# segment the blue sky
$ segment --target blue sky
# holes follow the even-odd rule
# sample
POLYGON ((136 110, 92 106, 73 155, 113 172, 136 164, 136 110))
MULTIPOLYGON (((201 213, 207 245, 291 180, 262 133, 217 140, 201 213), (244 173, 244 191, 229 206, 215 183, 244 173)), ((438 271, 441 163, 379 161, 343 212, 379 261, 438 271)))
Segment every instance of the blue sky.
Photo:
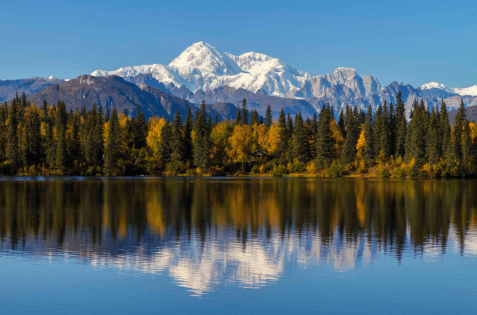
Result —
POLYGON ((339 66, 355 68, 360 75, 373 74, 384 84, 396 81, 419 86, 424 83, 435 81, 454 87, 465 87, 477 84, 477 1, 366 1, 337 0, 333 1, 275 1, 267 3, 245 0, 231 2, 225 1, 153 1, 140 0, 92 1, 24 0, 20 1, 3 1, 0 5, 0 79, 15 79, 35 76, 73 78, 99 69, 114 70, 120 67, 156 63, 167 64, 194 42, 205 41, 220 50, 235 54, 254 51, 276 57, 300 70, 311 72, 315 75, 330 73, 339 66))

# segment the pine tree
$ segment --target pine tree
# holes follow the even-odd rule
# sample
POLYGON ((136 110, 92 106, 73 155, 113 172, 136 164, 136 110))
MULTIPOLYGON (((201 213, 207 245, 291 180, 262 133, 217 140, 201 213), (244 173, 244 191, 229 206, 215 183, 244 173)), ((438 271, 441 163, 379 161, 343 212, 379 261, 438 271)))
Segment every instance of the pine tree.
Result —
POLYGON ((56 130, 57 137, 56 142, 56 159, 55 164, 56 168, 62 172, 62 174, 65 170, 66 168, 67 154, 66 149, 65 128, 61 123, 60 128, 56 130))
POLYGON ((296 114, 295 118, 294 147, 294 157, 300 162, 307 163, 309 159, 309 151, 307 145, 308 142, 306 132, 304 126, 302 117, 300 113, 296 114))
POLYGON ((184 139, 183 134, 183 130, 182 121, 179 109, 177 109, 174 118, 172 125, 172 136, 171 140, 172 154, 172 158, 176 161, 182 163, 186 162, 186 156, 184 139))
POLYGON ((200 111, 196 114, 196 118, 194 124, 194 130, 195 134, 194 141, 194 164, 204 170, 208 169, 210 162, 210 130, 207 124, 207 117, 205 101, 201 103, 200 111))
POLYGON ((289 138, 286 122, 285 114, 283 108, 282 109, 279 118, 278 122, 279 132, 279 142, 277 146, 277 155, 279 160, 279 164, 286 165, 287 161, 288 146, 289 138))
POLYGON ((440 127, 441 143, 441 156, 447 158, 445 159, 450 159, 451 151, 452 151, 451 140, 451 127, 449 122, 449 118, 447 110, 446 103, 445 103, 442 98, 441 105, 440 116, 441 120, 440 127))
POLYGON ((407 130, 407 123, 405 114, 405 110, 404 103, 402 100, 402 95, 400 91, 399 91, 396 97, 396 104, 395 117, 396 125, 395 148, 395 156, 404 158, 406 150, 405 151, 405 146, 407 130))
POLYGON ((191 109, 189 105, 186 118, 184 124, 184 143, 185 161, 192 161, 194 155, 193 154, 193 146, 192 139, 191 135, 193 127, 192 122, 192 118, 191 109))
POLYGON ((139 105, 137 107, 137 114, 134 119, 133 121, 134 135, 134 148, 137 149, 141 149, 145 147, 146 147, 147 143, 146 142, 148 130, 148 128, 144 113, 141 111, 139 105))
POLYGON ((452 149, 453 156, 456 161, 462 161, 463 157, 462 142, 463 130, 465 123, 467 117, 465 108, 462 98, 461 103, 454 121, 454 126, 452 137, 453 148, 452 149))
POLYGON ((242 123, 242 117, 240 108, 238 106, 237 111, 237 112, 235 120, 235 125, 241 125, 242 123))
MULTIPOLYGON (((343 110, 340 110, 340 112, 337 125, 338 129, 340 130, 343 137, 344 138, 346 138, 346 124, 344 116, 343 110)), ((350 110, 349 109, 349 106, 347 104, 346 109, 350 110)))
POLYGON ((248 125, 249 123, 249 116, 246 104, 247 103, 245 97, 242 101, 242 125, 248 125))
POLYGON ((265 125, 267 129, 271 126, 273 117, 272 118, 272 113, 271 106, 268 104, 267 106, 265 118, 265 125))
POLYGON ((9 116, 7 131, 7 158, 10 163, 14 168, 19 166, 20 160, 18 142, 18 122, 19 120, 17 103, 12 103, 9 112, 8 116, 9 116))
POLYGON ((160 157, 162 162, 165 164, 171 162, 172 149, 171 144, 172 136, 171 125, 169 121, 167 121, 165 125, 162 127, 160 135, 161 136, 161 140, 159 148, 157 153, 160 157))
POLYGON ((218 125, 219 123, 218 113, 216 111, 215 114, 214 125, 213 123, 214 127, 218 125))
POLYGON ((351 163, 355 160, 357 149, 356 151, 356 146, 358 138, 359 129, 357 125, 358 123, 356 117, 349 107, 346 116, 346 128, 347 132, 344 144, 342 149, 340 158, 342 165, 347 165, 351 163))
POLYGON ((331 128, 330 124, 332 120, 332 114, 330 108, 323 105, 322 109, 319 115, 318 126, 318 132, 316 136, 316 153, 317 157, 316 160, 319 167, 327 166, 331 165, 333 157, 333 141, 331 128))
POLYGON ((257 123, 258 125, 258 112, 256 110, 252 110, 251 115, 250 121, 250 125, 253 126, 257 123))
POLYGON ((105 175, 110 176, 118 173, 119 171, 117 163, 120 156, 120 128, 119 121, 116 108, 114 107, 111 114, 109 122, 107 139, 104 154, 104 171, 105 175))
POLYGON ((433 107, 429 124, 429 128, 427 134, 428 135, 427 148, 429 158, 429 162, 432 164, 437 164, 439 160, 439 143, 441 140, 438 136, 438 126, 439 128, 437 117, 433 107))
POLYGON ((368 108, 368 109, 364 126, 364 128, 366 143, 364 155, 364 159, 367 163, 372 162, 375 158, 374 150, 373 133, 373 117, 372 108, 370 104, 368 108))
POLYGON ((473 148, 471 130, 469 124, 470 122, 467 120, 465 120, 462 132, 463 133, 462 138, 462 144, 463 162, 464 168, 467 174, 473 173, 473 168, 474 152, 473 148))

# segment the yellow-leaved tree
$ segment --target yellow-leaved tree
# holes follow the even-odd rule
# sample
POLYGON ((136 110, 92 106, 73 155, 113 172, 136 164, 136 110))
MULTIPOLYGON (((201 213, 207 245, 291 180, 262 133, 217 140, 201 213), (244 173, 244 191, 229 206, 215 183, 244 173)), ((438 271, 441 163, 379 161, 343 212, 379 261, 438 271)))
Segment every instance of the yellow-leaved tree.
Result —
POLYGON ((215 126, 212 130, 210 135, 212 143, 211 156, 213 161, 220 164, 225 162, 227 155, 227 151, 229 148, 229 139, 232 135, 232 128, 229 121, 223 121, 215 126))
POLYGON ((269 128, 267 133, 266 142, 265 148, 268 154, 274 154, 278 148, 278 144, 280 140, 280 129, 278 125, 274 120, 273 122, 269 128))
POLYGON ((229 139, 230 145, 230 149, 228 152, 229 157, 233 160, 237 162, 242 162, 246 160, 251 152, 252 148, 253 140, 253 135, 251 127, 247 125, 241 126, 236 124, 232 135, 229 139))
POLYGON ((357 157, 358 159, 362 159, 364 156, 364 152, 366 145, 366 140, 365 136, 364 125, 361 125, 361 132, 356 146, 357 152, 357 157))
POLYGON ((330 123, 330 128, 332 132, 332 136, 334 144, 333 149, 333 151, 334 157, 338 157, 341 155, 341 151, 345 141, 341 131, 337 125, 335 119, 333 119, 330 123))
MULTIPOLYGON (((155 156, 157 153, 160 145, 161 139, 161 132, 162 128, 166 123, 165 118, 151 117, 149 121, 149 126, 148 135, 146 139, 147 144, 149 148, 151 148, 155 156)), ((120 118, 120 123, 121 127, 123 127, 121 123, 121 116, 120 118)))

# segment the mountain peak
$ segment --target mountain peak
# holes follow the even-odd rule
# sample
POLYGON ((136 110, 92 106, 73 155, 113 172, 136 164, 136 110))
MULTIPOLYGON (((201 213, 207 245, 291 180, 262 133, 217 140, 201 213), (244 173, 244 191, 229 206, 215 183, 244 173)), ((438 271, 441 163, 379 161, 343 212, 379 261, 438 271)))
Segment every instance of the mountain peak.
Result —
POLYGON ((237 74, 241 71, 234 61, 226 54, 221 52, 211 45, 201 41, 190 46, 169 64, 169 68, 176 69, 181 74, 191 74, 198 70, 200 73, 215 73, 221 75, 233 75, 237 74))
POLYGON ((338 75, 345 78, 351 77, 357 75, 356 70, 353 68, 339 67, 333 71, 334 76, 335 75, 338 75))

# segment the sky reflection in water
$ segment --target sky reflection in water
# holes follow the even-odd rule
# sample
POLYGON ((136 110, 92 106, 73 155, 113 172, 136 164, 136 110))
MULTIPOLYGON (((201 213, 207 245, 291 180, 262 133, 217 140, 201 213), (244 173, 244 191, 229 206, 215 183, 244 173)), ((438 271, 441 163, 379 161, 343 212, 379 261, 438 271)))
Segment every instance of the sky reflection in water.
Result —
MULTIPOLYGON (((190 312, 201 303, 203 310, 234 312, 233 305, 248 306, 257 311, 254 299, 264 307, 260 312, 286 312, 286 305, 292 310, 335 312, 348 303, 354 308, 370 300, 380 311, 419 311, 418 305, 438 313, 459 309, 464 311, 476 306, 477 245, 476 204, 477 181, 460 180, 423 181, 399 180, 229 179, 74 179, 61 180, 5 180, 0 183, 0 258, 3 262, 0 289, 0 305, 5 302, 7 311, 19 306, 12 303, 16 298, 31 301, 21 306, 25 313, 30 305, 45 303, 44 298, 64 295, 65 299, 54 308, 55 303, 43 306, 46 313, 60 313, 68 300, 79 313, 83 304, 94 303, 96 296, 84 297, 82 304, 72 298, 79 292, 109 291, 102 297, 116 302, 98 302, 98 308, 117 303, 121 295, 141 294, 128 300, 137 308, 139 300, 144 311, 161 301, 162 308, 190 312), (431 304, 423 303, 427 299, 437 301, 431 304), (341 305, 333 300, 341 296, 341 305)), ((128 312, 124 304, 116 313, 128 312)))

